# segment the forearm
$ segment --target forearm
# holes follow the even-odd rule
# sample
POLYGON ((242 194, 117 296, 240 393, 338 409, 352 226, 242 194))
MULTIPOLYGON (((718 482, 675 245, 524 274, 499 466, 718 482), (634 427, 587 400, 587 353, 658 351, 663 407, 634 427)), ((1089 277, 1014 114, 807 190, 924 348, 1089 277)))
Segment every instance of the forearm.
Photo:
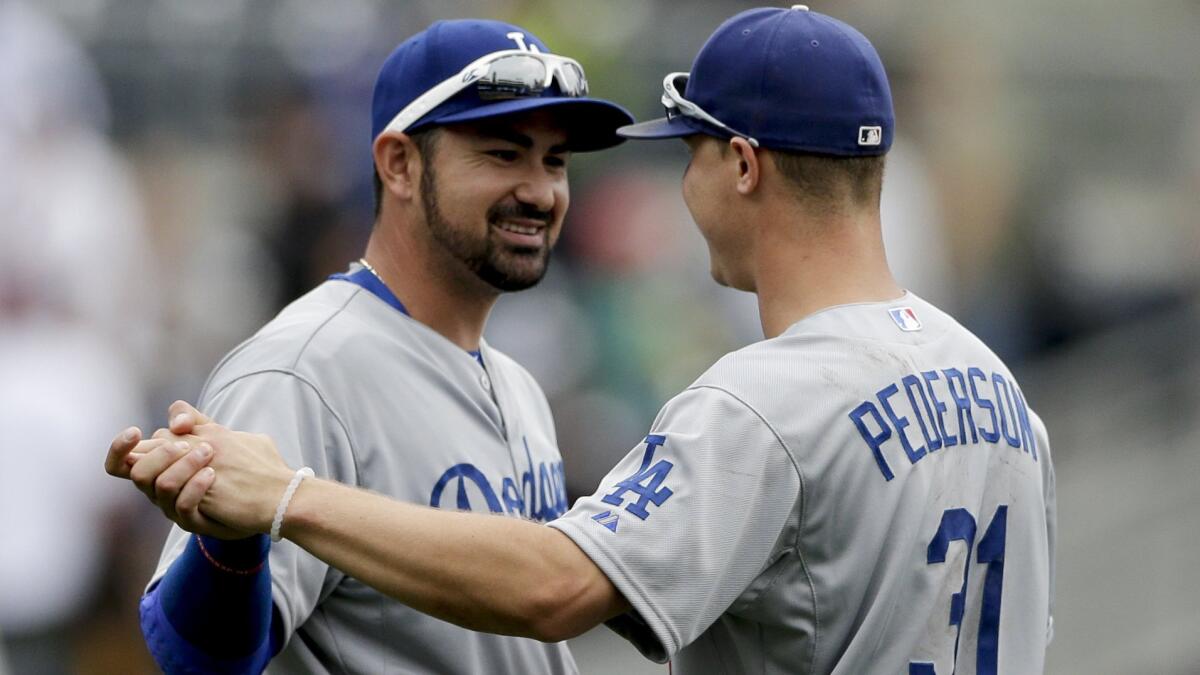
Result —
POLYGON ((308 480, 299 487, 288 509, 282 534, 334 567, 424 613, 475 630, 555 641, 572 637, 628 609, 628 604, 607 578, 567 536, 556 530, 515 518, 446 511, 397 502, 378 495, 328 481, 308 480))

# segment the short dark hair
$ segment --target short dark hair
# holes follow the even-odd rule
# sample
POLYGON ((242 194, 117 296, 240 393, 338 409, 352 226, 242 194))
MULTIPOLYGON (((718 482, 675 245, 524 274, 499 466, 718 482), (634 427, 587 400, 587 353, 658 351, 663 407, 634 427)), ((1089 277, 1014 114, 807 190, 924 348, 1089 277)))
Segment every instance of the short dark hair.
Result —
MULTIPOLYGON (((801 203, 820 210, 835 209, 840 202, 847 201, 859 207, 878 207, 883 186, 884 155, 865 157, 847 157, 773 149, 769 151, 774 158, 776 168, 795 189, 794 194, 801 203)), ((721 155, 727 154, 730 149, 730 144, 721 142, 721 155)))
POLYGON ((834 208, 839 203, 845 201, 860 207, 878 207, 880 198, 886 156, 845 157, 802 152, 772 150, 771 154, 779 171, 796 189, 796 196, 803 203, 822 209, 834 208))
MULTIPOLYGON (((423 167, 427 167, 430 159, 435 151, 437 139, 440 134, 441 127, 433 126, 425 129, 407 134, 416 146, 422 160, 423 167)), ((373 168, 374 216, 377 222, 381 209, 383 186, 377 168, 373 168)))

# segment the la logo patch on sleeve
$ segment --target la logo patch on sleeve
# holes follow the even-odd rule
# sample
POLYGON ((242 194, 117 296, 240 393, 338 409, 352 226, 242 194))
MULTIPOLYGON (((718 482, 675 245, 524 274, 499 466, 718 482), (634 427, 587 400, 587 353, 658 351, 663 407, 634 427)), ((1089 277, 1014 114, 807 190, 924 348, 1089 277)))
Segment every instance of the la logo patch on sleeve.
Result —
POLYGON ((615 514, 609 509, 592 516, 592 520, 598 523, 613 532, 617 532, 617 528, 619 520, 619 514, 615 514))
MULTIPOLYGON (((667 442, 666 436, 652 434, 645 437, 646 448, 639 469, 632 475, 616 484, 612 492, 600 498, 602 502, 623 510, 644 521, 652 514, 648 507, 660 507, 673 495, 673 490, 663 485, 673 467, 673 463, 665 459, 654 460, 656 450, 667 442)), ((592 520, 613 532, 617 532, 619 516, 612 511, 607 510, 592 516, 592 520)))
POLYGON ((909 332, 921 331, 922 325, 911 307, 900 307, 887 310, 889 314, 895 323, 902 331, 909 332))

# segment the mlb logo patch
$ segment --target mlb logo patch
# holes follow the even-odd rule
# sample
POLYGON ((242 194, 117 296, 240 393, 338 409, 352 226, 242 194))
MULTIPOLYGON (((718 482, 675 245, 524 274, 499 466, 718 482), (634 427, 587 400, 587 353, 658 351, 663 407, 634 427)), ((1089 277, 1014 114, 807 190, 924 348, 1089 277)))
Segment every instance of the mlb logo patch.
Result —
POLYGON ((888 312, 892 319, 901 330, 907 332, 914 332, 922 329, 922 324, 911 307, 901 307, 889 309, 888 312))
POLYGON ((861 146, 879 146, 882 142, 882 126, 861 126, 859 130, 858 143, 861 146))

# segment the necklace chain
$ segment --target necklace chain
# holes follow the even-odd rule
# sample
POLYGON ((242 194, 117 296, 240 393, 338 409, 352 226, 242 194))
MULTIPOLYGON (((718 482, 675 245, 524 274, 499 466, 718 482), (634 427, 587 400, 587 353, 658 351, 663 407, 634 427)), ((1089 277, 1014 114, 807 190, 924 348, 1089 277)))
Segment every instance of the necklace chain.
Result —
POLYGON ((376 270, 366 261, 365 257, 359 258, 359 261, 365 268, 381 282, 383 282, 382 278, 376 270))

